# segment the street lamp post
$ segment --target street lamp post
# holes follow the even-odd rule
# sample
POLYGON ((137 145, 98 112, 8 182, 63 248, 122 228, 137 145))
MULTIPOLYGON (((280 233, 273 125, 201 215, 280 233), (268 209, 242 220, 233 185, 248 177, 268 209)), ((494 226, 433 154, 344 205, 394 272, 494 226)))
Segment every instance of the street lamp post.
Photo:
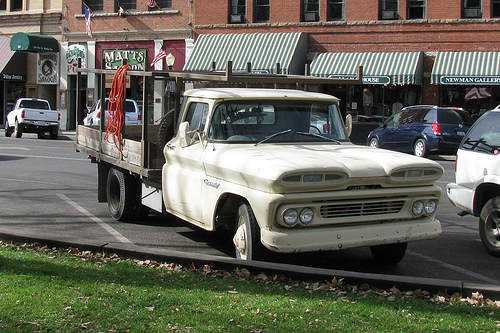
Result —
POLYGON ((168 67, 168 70, 172 70, 173 66, 175 62, 175 56, 170 53, 166 56, 165 60, 168 67))

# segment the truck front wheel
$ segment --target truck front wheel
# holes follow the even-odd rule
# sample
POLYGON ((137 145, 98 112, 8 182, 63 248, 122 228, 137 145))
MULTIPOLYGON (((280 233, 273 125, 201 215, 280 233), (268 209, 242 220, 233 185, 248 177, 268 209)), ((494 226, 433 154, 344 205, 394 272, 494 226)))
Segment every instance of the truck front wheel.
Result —
POLYGON ((241 203, 236 216, 236 228, 233 240, 234 245, 235 243, 236 258, 246 260, 259 260, 263 259, 265 253, 265 249, 260 240, 260 228, 258 224, 251 208, 248 204, 241 203))
POLYGON ((111 168, 108 174, 106 191, 107 195, 108 207, 112 217, 117 220, 121 221, 125 221, 129 220, 133 217, 135 209, 135 200, 136 198, 134 182, 132 177, 126 174, 121 170, 115 168, 111 168))
POLYGON ((480 213, 479 226, 479 231, 481 240, 483 244, 489 253, 494 256, 500 257, 500 197, 496 197, 487 201, 480 213))
POLYGON ((373 257, 376 262, 380 264, 388 265, 395 264, 401 261, 405 254, 407 247, 407 242, 403 243, 399 243, 382 245, 372 246, 370 248, 373 257))

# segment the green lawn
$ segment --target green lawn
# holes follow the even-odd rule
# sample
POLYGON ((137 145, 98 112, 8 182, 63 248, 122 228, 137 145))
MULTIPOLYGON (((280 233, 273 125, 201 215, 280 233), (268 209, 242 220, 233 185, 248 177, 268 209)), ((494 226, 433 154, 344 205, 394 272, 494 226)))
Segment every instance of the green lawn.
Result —
POLYGON ((122 259, 116 256, 106 256, 73 250, 56 250, 33 245, 13 245, 0 242, 0 332, 267 332, 323 332, 327 331, 360 332, 500 332, 500 303, 482 299, 480 294, 467 300, 454 295, 451 299, 419 291, 402 293, 395 289, 387 291, 373 289, 366 285, 349 286, 335 280, 327 282, 311 283, 290 280, 282 276, 250 275, 245 269, 232 272, 214 271, 207 267, 185 268, 172 264, 161 264, 154 262, 122 259))

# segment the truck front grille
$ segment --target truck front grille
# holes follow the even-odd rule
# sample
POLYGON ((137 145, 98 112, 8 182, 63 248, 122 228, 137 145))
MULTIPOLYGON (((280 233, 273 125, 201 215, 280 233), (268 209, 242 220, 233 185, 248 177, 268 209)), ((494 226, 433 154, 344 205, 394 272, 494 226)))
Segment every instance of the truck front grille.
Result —
POLYGON ((398 200, 394 201, 378 201, 348 202, 330 203, 320 206, 320 213, 323 218, 340 218, 344 217, 367 216, 373 215, 394 214, 399 213, 405 204, 405 200, 398 200))

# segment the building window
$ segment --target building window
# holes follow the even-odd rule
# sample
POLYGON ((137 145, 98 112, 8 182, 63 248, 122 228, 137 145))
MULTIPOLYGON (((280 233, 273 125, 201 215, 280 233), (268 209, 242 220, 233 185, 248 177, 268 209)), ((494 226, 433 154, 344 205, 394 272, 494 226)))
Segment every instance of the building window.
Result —
POLYGON ((409 0, 407 4, 408 12, 407 18, 410 19, 425 19, 426 17, 426 0, 409 0))
POLYGON ((0 0, 0 11, 6 11, 6 0, 0 0))
POLYGON ((270 1, 268 0, 255 0, 254 3, 254 22, 269 22, 270 12, 270 1))
POLYGON ((380 19, 383 20, 394 20, 398 19, 398 1, 396 0, 380 0, 380 19))
POLYGON ((481 0, 463 0, 463 10, 462 17, 465 18, 482 18, 481 0))
POLYGON ((120 6, 127 11, 136 11, 137 7, 137 0, 121 0, 115 2, 115 12, 118 12, 120 8, 120 6))
POLYGON ((232 23, 245 23, 246 21, 246 0, 230 0, 230 13, 229 22, 232 23))
POLYGON ((302 0, 302 21, 307 22, 312 22, 319 21, 319 0, 302 0))
MULTIPOLYGON (((85 1, 84 2, 84 6, 85 5, 93 12, 103 12, 103 0, 87 0, 85 1)), ((82 8, 82 14, 84 11, 82 6, 82 8)))
POLYGON ((23 1, 15 0, 11 0, 10 3, 10 11, 21 11, 23 10, 22 5, 23 7, 23 1))
POLYGON ((148 7, 148 10, 151 11, 164 10, 173 8, 172 7, 172 0, 157 0, 155 1, 157 6, 155 7, 148 7))
POLYGON ((345 19, 345 1, 343 0, 328 0, 327 19, 329 21, 341 20, 345 19))
POLYGON ((492 0, 491 9, 491 17, 495 18, 499 18, 500 16, 500 0, 492 0))

